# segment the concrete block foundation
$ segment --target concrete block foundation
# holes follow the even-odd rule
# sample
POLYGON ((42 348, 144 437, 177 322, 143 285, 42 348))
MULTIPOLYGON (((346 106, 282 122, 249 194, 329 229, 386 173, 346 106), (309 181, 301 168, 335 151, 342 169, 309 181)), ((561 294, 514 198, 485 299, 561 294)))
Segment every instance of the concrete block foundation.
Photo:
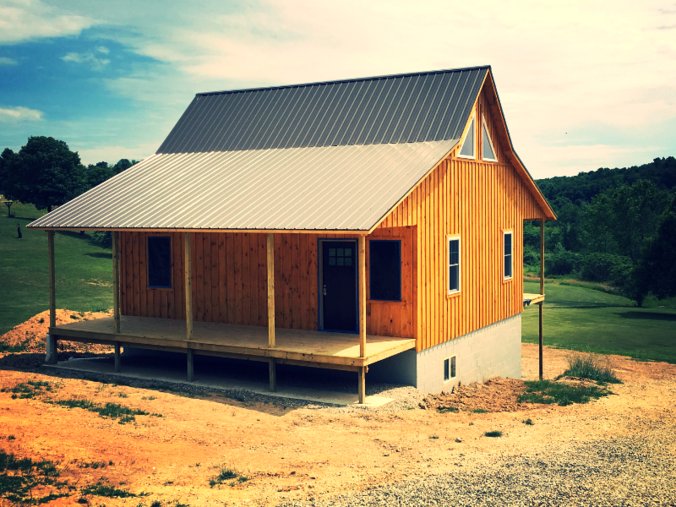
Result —
POLYGON ((521 313, 475 331, 417 353, 413 351, 408 351, 371 365, 367 377, 367 381, 386 381, 414 386, 424 393, 436 393, 449 390, 460 382, 467 384, 473 382, 482 382, 492 377, 498 376, 521 379, 521 313), (444 359, 456 355, 456 377, 444 383, 444 359))

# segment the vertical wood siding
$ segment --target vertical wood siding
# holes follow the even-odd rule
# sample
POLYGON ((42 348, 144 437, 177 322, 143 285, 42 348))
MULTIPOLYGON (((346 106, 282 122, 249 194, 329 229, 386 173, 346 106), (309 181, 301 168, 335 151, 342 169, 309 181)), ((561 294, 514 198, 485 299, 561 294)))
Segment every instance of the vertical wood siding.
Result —
MULTIPOLYGON (((194 320, 200 321, 262 326, 267 325, 266 235, 245 233, 192 233, 194 320)), ((124 315, 185 319, 183 234, 121 232, 120 237, 123 252, 121 310, 124 315), (151 235, 171 237, 172 251, 172 289, 148 288, 147 283, 147 237, 151 235)), ((316 330, 318 326, 318 238, 357 238, 349 235, 279 234, 275 238, 275 286, 276 326, 286 328, 316 330)), ((414 266, 413 251, 414 233, 411 228, 389 229, 380 228, 373 237, 402 239, 402 303, 373 302, 367 304, 367 314, 375 314, 368 322, 368 333, 389 336, 413 337, 414 280, 413 275, 414 266)))
MULTIPOLYGON (((478 160, 457 159, 459 147, 433 170, 388 215, 367 239, 400 239, 402 243, 402 302, 367 301, 367 333, 387 336, 416 337, 418 352, 522 312, 522 292, 523 220, 540 219, 542 211, 505 154, 506 132, 494 122, 494 98, 484 90, 475 105, 478 142, 478 160), (447 238, 450 234, 461 236, 461 289, 458 294, 447 296, 448 273, 447 238), (504 230, 513 230, 513 279, 503 281, 503 234, 504 230), (482 116, 486 119, 498 162, 482 162, 482 116)), ((251 233, 192 233, 194 320, 264 326, 267 322, 266 235, 251 233)), ((356 235, 275 234, 275 286, 276 326, 284 328, 316 330, 318 326, 318 238, 356 238, 356 235)), ((185 319, 182 233, 159 233, 155 235, 172 236, 172 289, 147 288, 146 241, 151 233, 121 232, 121 312, 126 315, 185 319)), ((367 292, 368 288, 368 244, 367 240, 367 292)))
POLYGON ((379 226, 383 228, 417 226, 417 236, 419 261, 416 286, 420 289, 417 298, 416 324, 417 350, 423 350, 522 312, 523 286, 523 221, 531 219, 539 219, 542 215, 541 209, 505 155, 486 96, 483 92, 477 102, 478 160, 469 160, 456 157, 460 147, 429 174, 386 218, 379 226), (461 241, 460 292, 449 296, 447 292, 448 276, 447 239, 448 235, 460 235, 461 241), (513 278, 507 282, 503 278, 503 234, 505 230, 513 230, 513 278), (498 162, 481 162, 482 144, 482 114, 484 115, 497 157, 498 162))

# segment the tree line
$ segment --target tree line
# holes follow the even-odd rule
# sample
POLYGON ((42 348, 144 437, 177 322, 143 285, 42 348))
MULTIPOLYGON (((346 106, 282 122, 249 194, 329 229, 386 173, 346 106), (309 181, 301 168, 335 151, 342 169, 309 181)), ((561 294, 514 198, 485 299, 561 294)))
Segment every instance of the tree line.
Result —
POLYGON ((61 205, 97 185, 134 165, 139 161, 122 159, 113 165, 103 162, 86 166, 82 164, 78 153, 71 151, 65 142, 51 137, 39 136, 31 136, 26 144, 16 153, 7 147, 0 156, 0 191, 7 199, 35 205, 39 209, 51 211, 53 207, 61 205))
MULTIPOLYGON (((568 276, 584 280, 611 284, 640 305, 649 294, 664 298, 676 296, 676 158, 656 158, 652 163, 629 168, 615 169, 604 168, 570 177, 557 177, 536 181, 557 215, 558 221, 547 223, 545 237, 545 272, 552 275, 568 276)), ((524 227, 524 263, 534 269, 539 263, 539 225, 526 223, 524 227)))

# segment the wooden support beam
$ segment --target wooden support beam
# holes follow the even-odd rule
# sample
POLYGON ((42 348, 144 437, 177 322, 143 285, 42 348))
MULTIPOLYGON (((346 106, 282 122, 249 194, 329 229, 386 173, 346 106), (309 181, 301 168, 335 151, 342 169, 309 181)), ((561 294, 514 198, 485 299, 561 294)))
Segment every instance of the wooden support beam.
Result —
POLYGON ((541 218, 540 225, 540 234, 541 238, 540 253, 540 294, 545 294, 544 289, 545 267, 545 237, 544 228, 545 220, 541 218))
MULTIPOLYGON (((545 221, 543 217, 540 222, 540 233, 541 237, 540 254, 540 294, 544 296, 545 262, 545 240, 544 227, 545 221)), ((539 302, 539 379, 543 380, 543 302, 539 302)))
POLYGON ((56 327, 56 315, 55 292, 55 266, 54 243, 54 231, 49 230, 48 233, 48 244, 49 266, 49 293, 50 323, 50 327, 56 327))
POLYGON ((267 287, 268 309, 268 348, 274 348, 276 343, 275 330, 275 302, 274 263, 274 234, 267 234, 267 287))
MULTIPOLYGON (((56 327, 56 315, 55 292, 55 266, 54 243, 54 231, 47 231, 48 237, 49 274, 49 299, 50 321, 50 327, 52 328, 56 327)), ((47 351, 45 362, 48 364, 57 364, 58 360, 57 347, 57 341, 56 336, 51 333, 47 335, 47 341, 46 345, 47 351)))
POLYGON ((193 381, 194 373, 193 350, 193 349, 188 348, 190 349, 187 349, 187 379, 188 383, 193 381))
POLYGON ((275 392, 276 390, 277 379, 276 378, 276 358, 269 358, 269 388, 271 392, 275 392))
POLYGON ((121 371, 121 363, 120 346, 120 342, 115 342, 115 347, 114 345, 115 353, 115 372, 118 373, 121 371))
POLYGON ((366 396, 365 393, 365 376, 367 367, 360 367, 358 374, 358 387, 359 403, 364 405, 366 396))
POLYGON ((184 249, 185 247, 184 258, 185 284, 186 317, 186 332, 187 340, 191 340, 193 333, 193 310, 192 287, 192 270, 191 247, 191 232, 184 232, 184 249))
POLYGON ((114 321, 115 333, 120 333, 120 262, 119 232, 115 231, 111 233, 112 239, 112 249, 113 271, 113 285, 114 321))
POLYGON ((365 248, 365 236, 361 235, 358 240, 358 261, 359 265, 358 280, 359 289, 358 292, 359 302, 358 306, 359 316, 360 356, 361 358, 365 358, 366 338, 366 267, 365 259, 366 255, 365 248))

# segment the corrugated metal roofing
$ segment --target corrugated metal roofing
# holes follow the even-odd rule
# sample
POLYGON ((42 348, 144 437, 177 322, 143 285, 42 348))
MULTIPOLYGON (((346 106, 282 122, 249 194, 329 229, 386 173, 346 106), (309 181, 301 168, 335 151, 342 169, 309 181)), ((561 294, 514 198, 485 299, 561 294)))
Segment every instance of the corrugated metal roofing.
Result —
POLYGON ((470 112, 490 66, 472 68, 267 88, 198 94, 156 153, 182 153, 310 147, 413 143, 455 139, 460 137, 470 112))
POLYGON ((457 144, 457 139, 430 142, 293 148, 182 154, 157 154, 110 179, 32 223, 31 228, 117 229, 122 228, 167 229, 286 230, 369 230, 457 144))

